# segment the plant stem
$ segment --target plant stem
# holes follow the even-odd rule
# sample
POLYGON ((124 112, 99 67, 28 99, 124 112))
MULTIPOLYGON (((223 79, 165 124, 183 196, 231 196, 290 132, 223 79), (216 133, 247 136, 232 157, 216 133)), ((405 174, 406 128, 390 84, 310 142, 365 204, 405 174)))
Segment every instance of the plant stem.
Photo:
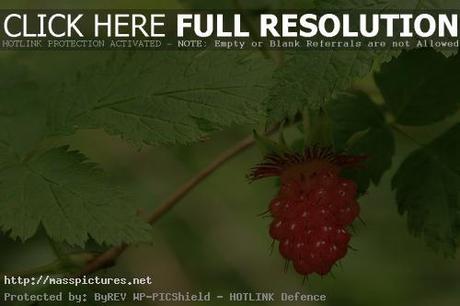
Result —
MULTIPOLYGON (((182 199, 200 183, 221 166, 234 157, 248 148, 253 145, 255 141, 252 135, 243 139, 227 150, 222 153, 205 168, 186 182, 178 189, 149 216, 147 220, 149 224, 153 224, 170 210, 182 199)), ((79 277, 98 271, 98 270, 112 266, 116 260, 130 245, 123 244, 122 245, 111 248, 95 258, 95 259, 89 262, 76 276, 79 277)))
POLYGON ((393 130, 406 138, 410 140, 415 144, 420 147, 425 147, 426 145, 422 143, 421 143, 416 139, 407 133, 397 125, 396 124, 392 124, 390 125, 393 130))
POLYGON ((0 274, 0 280, 5 276, 14 276, 29 277, 46 274, 47 275, 59 274, 69 270, 77 271, 81 269, 86 263, 94 259, 98 255, 94 253, 75 253, 73 254, 63 255, 63 256, 48 264, 38 267, 31 269, 13 273, 9 272, 0 274))

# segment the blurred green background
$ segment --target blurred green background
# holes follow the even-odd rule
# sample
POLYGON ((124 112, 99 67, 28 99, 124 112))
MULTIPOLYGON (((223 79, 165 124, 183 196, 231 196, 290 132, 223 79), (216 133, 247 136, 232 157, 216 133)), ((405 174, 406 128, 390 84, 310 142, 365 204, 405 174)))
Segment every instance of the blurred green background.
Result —
MULTIPOLYGON (((361 215, 366 224, 357 223, 351 245, 358 251, 349 251, 341 266, 333 270, 334 276, 310 277, 306 283, 291 268, 285 273, 283 260, 276 250, 270 255, 271 241, 268 234, 269 219, 257 216, 264 211, 277 190, 272 179, 248 185, 245 175, 250 167, 260 160, 260 153, 253 147, 223 166, 153 226, 153 244, 133 247, 123 254, 116 266, 99 274, 106 276, 137 276, 152 275, 154 285, 141 287, 138 291, 209 291, 226 296, 230 292, 300 292, 327 295, 327 302, 320 304, 338 306, 385 305, 452 306, 460 304, 460 260, 444 258, 428 249, 422 240, 408 235, 404 218, 398 215, 394 195, 390 187, 391 176, 405 156, 416 147, 411 141, 397 135, 397 150, 391 171, 387 173, 379 186, 370 188, 360 200, 362 211, 361 215)), ((70 143, 127 185, 136 200, 132 204, 149 212, 154 209, 185 181, 204 167, 218 154, 249 134, 253 127, 242 127, 215 134, 208 140, 189 146, 138 148, 100 131, 81 131, 74 136, 54 139, 55 144, 70 143)), ((26 243, 15 242, 3 236, 0 237, 0 272, 23 271, 52 262, 56 258, 45 237, 42 233, 26 243)), ((32 69, 37 77, 46 80, 60 78, 68 66, 88 65, 95 58, 92 52, 1 52, 0 57, 7 57, 32 69)), ((1 1, 0 8, 148 8, 180 8, 184 3, 173 1, 1 1)), ((407 131, 414 137, 425 143, 458 120, 458 116, 436 125, 407 131)), ((360 85, 373 95, 373 83, 368 80, 360 85)), ((211 305, 228 305, 231 303, 214 301, 211 305)))

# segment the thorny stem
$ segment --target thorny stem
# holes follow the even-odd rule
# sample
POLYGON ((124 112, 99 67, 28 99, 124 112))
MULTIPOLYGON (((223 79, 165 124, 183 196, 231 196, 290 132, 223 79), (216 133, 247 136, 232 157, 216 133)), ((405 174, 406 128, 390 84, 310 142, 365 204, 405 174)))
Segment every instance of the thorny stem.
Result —
MULTIPOLYGON (((209 165, 186 182, 178 189, 148 217, 147 222, 152 225, 175 206, 182 199, 200 183, 221 166, 231 159, 251 146, 256 142, 251 135, 240 141, 226 151, 225 151, 210 163, 209 165)), ((112 266, 116 260, 130 245, 125 244, 111 248, 98 256, 87 264, 76 276, 81 277, 85 275, 90 274, 99 270, 112 266)))

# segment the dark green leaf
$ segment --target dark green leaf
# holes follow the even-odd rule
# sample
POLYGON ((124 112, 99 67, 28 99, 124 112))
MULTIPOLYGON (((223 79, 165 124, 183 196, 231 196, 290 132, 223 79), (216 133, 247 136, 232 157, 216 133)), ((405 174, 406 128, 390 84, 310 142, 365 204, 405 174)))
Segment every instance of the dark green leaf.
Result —
POLYGON ((327 109, 332 121, 336 150, 346 150, 353 154, 368 156, 363 168, 355 169, 351 173, 360 184, 360 190, 365 191, 371 182, 378 184, 382 176, 391 166, 392 158, 395 151, 395 145, 393 135, 382 114, 377 105, 372 102, 368 96, 362 93, 355 94, 345 94, 334 100, 328 105, 327 109))
POLYGON ((460 233, 460 124, 456 124, 453 128, 426 146, 413 152, 403 163, 393 178, 392 185, 395 190, 400 214, 406 214, 409 229, 411 233, 417 236, 422 235, 428 245, 436 250, 440 250, 446 255, 451 256, 455 254, 460 233))
POLYGON ((460 92, 457 87, 460 82, 460 56, 458 55, 448 58, 432 49, 418 49, 410 51, 405 51, 397 58, 386 64, 382 65, 381 71, 375 74, 375 80, 381 91, 386 103, 395 117, 397 122, 404 125, 424 125, 433 123, 441 120, 457 111, 460 105, 460 92))

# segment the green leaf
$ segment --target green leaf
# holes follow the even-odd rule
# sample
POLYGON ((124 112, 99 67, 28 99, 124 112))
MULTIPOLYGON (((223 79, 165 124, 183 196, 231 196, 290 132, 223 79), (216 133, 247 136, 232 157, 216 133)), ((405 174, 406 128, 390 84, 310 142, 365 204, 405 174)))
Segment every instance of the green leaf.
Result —
MULTIPOLYGON (((388 61, 391 57, 399 55, 399 50, 315 50, 313 51, 302 51, 291 53, 283 65, 276 70, 274 76, 275 84, 269 94, 267 101, 267 107, 270 119, 277 121, 287 117, 293 117, 297 112, 302 112, 305 107, 316 108, 325 104, 338 94, 348 89, 354 80, 361 78, 371 72, 375 66, 388 61)), ((374 9, 382 13, 386 10, 397 9, 423 9, 450 8, 459 8, 459 2, 435 0, 332 0, 315 0, 316 8, 325 10, 332 9, 374 9)))
POLYGON ((328 51, 302 51, 290 56, 283 65, 275 71, 274 76, 275 84, 270 92, 267 102, 269 117, 274 120, 278 120, 288 117, 293 117, 297 112, 301 111, 307 106, 311 108, 317 108, 322 105, 337 93, 344 90, 349 87, 354 79, 360 77, 364 76, 370 72, 376 56, 375 52, 367 51, 338 51, 330 50, 328 51))
POLYGON ((5 58, 0 60, 0 92, 0 141, 9 147, 8 152, 1 152, 0 154, 16 154, 20 157, 24 157, 27 153, 40 143, 47 133, 46 122, 46 114, 43 99, 40 99, 43 95, 36 82, 34 82, 27 68, 14 60, 15 59, 5 58))
POLYGON ((118 244, 125 241, 140 241, 148 239, 148 226, 134 216, 134 210, 124 205, 121 191, 111 184, 102 171, 98 170, 79 153, 68 151, 64 148, 50 150, 40 155, 36 152, 44 152, 40 142, 48 135, 46 106, 44 102, 46 95, 33 79, 27 68, 10 58, 0 61, 1 74, 0 82, 0 227, 3 232, 9 232, 11 237, 25 240, 33 236, 41 225, 52 239, 82 246, 89 235, 102 244, 118 244))
POLYGON ((375 74, 375 79, 388 106, 398 123, 405 125, 412 125, 416 126, 430 124, 439 121, 456 112, 460 105, 460 92, 457 87, 460 82, 460 76, 457 72, 460 68, 460 56, 456 55, 448 58, 432 49, 418 49, 410 51, 405 51, 397 58, 386 64, 382 65, 381 71, 375 74))
POLYGON ((398 170, 393 179, 392 185, 396 192, 396 199, 398 204, 399 212, 406 215, 409 229, 412 234, 418 236, 423 236, 427 244, 434 249, 441 251, 448 256, 454 256, 457 246, 460 235, 460 125, 458 122, 455 126, 426 146, 411 153, 398 170))
POLYGON ((118 135, 136 144, 187 143, 198 140, 210 131, 235 124, 253 123, 262 117, 262 104, 270 78, 271 64, 266 60, 252 56, 248 53, 230 52, 140 52, 132 54, 117 53, 111 60, 92 69, 79 74, 77 80, 67 84, 58 98, 51 103, 49 123, 55 133, 71 133, 80 128, 104 128, 109 134, 118 135))
POLYGON ((382 176, 391 166, 393 156, 395 152, 395 146, 393 134, 386 122, 384 117, 377 105, 373 103, 367 95, 363 93, 358 93, 354 94, 344 94, 330 102, 327 109, 332 122, 332 127, 336 149, 340 151, 345 150, 352 154, 367 156, 367 160, 363 163, 365 167, 353 170, 350 174, 359 183, 362 193, 366 190, 371 182, 377 185, 379 183, 382 176), (346 146, 351 144, 351 148, 346 146))
MULTIPOLYGON (((111 183, 103 172, 96 168, 95 164, 88 162, 86 157, 77 151, 70 151, 65 147, 51 149, 26 161, 21 161, 11 156, 0 155, 0 189, 0 226, 3 232, 8 232, 12 238, 18 238, 25 240, 33 236, 41 224, 51 239, 60 242, 66 242, 72 245, 84 245, 90 236, 99 243, 113 245, 125 242, 135 242, 148 240, 149 234, 149 229, 148 225, 136 217, 134 209, 126 206, 126 202, 120 189, 111 183)), ((0 152, 9 150, 3 146, 0 152)))

